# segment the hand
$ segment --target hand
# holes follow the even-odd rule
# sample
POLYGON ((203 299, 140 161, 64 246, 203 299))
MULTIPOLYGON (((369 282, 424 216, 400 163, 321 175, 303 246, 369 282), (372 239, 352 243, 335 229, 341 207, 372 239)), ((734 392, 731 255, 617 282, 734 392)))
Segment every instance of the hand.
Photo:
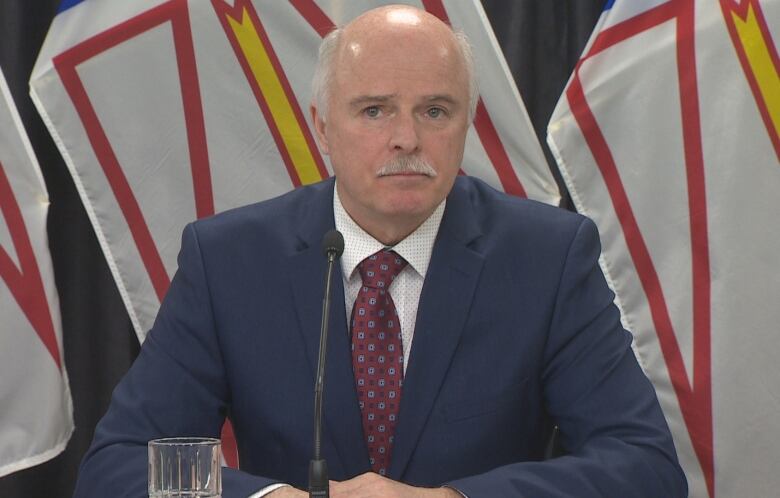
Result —
POLYGON ((295 488, 291 486, 285 486, 277 489, 264 496, 267 498, 308 498, 309 494, 308 493, 295 488))
POLYGON ((381 476, 375 473, 366 473, 346 481, 340 482, 330 481, 330 498, 463 498, 460 494, 450 488, 420 488, 407 485, 381 476))

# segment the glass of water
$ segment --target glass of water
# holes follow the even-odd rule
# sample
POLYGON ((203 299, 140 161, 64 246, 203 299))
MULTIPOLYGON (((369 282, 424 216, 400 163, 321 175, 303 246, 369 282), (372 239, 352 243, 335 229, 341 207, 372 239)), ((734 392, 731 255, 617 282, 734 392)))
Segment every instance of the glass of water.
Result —
POLYGON ((148 492, 150 498, 217 498, 221 496, 221 469, 220 464, 221 448, 219 439, 194 437, 182 437, 151 440, 148 444, 148 492))

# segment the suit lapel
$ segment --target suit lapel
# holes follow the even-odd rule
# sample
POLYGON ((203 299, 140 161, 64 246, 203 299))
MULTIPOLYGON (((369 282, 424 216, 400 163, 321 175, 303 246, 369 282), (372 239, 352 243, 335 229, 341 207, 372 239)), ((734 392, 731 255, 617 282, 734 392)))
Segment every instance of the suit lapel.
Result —
MULTIPOLYGON (((343 466, 345 475, 355 475, 369 470, 368 453, 363 436, 361 417, 355 388, 345 311, 343 282, 340 265, 334 267, 324 392, 323 423, 323 433, 329 435, 343 466)), ((332 203, 333 180, 323 183, 326 188, 315 191, 307 205, 301 211, 298 227, 300 247, 290 258, 289 267, 295 309, 300 323, 300 331, 310 366, 313 391, 318 359, 320 327, 326 270, 326 260, 320 247, 322 236, 334 226, 332 203)), ((333 470, 335 462, 328 462, 333 470)))
POLYGON ((400 480, 408 464, 444 379, 461 335, 483 263, 483 257, 467 245, 480 234, 473 208, 466 194, 457 185, 448 199, 446 208, 422 291, 408 368, 405 375, 398 423, 395 433, 393 451, 389 477, 400 480))

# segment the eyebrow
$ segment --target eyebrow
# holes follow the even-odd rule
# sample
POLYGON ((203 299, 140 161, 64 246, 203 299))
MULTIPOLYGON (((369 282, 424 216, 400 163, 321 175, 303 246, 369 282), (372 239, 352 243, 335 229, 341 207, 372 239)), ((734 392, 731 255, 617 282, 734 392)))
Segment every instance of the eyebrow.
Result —
POLYGON ((426 102, 444 102, 454 106, 459 105, 455 98, 447 94, 436 94, 434 95, 426 96, 425 99, 426 102))
MULTIPOLYGON (((389 102, 397 96, 397 94, 388 94, 384 95, 361 95, 349 101, 349 107, 358 107, 366 104, 381 103, 389 102)), ((438 102, 444 102, 454 106, 459 104, 458 103, 455 98, 447 94, 434 94, 432 95, 424 96, 423 101, 427 103, 438 102)))
POLYGON ((381 103, 388 102, 396 96, 395 94, 390 94, 386 95, 361 95, 349 101, 349 107, 358 107, 366 104, 373 103, 381 103))

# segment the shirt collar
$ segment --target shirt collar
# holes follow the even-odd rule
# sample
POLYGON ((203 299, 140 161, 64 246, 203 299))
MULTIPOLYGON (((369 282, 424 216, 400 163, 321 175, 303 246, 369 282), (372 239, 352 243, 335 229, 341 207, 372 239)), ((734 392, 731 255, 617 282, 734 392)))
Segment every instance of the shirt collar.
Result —
POLYGON ((345 248, 341 260, 341 264, 344 277, 348 280, 352 277, 355 270, 362 260, 384 248, 391 249, 395 251, 408 262, 411 267, 422 277, 426 275, 432 253, 434 243, 444 214, 446 199, 441 202, 430 216, 411 234, 394 246, 388 248, 369 234, 358 225, 345 210, 338 195, 338 189, 334 186, 333 206, 335 222, 335 228, 344 236, 345 248))

